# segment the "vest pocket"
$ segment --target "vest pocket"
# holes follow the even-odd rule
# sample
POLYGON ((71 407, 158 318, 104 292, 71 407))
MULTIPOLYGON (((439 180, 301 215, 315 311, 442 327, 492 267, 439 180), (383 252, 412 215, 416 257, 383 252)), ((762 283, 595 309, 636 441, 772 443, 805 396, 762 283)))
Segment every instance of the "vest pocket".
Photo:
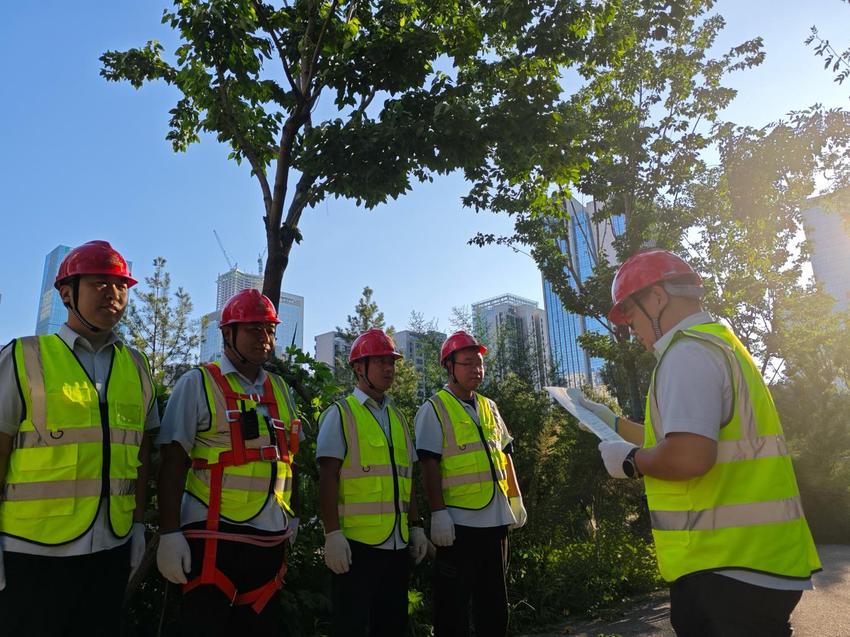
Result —
POLYGON ((11 454, 9 468, 9 481, 22 482, 40 482, 45 479, 58 480, 71 480, 76 479, 79 447, 75 444, 20 449, 11 454), (23 477, 30 478, 25 480, 19 479, 23 477))
POLYGON ((443 478, 445 488, 450 490, 453 497, 459 497, 479 494, 482 490, 482 477, 478 474, 486 471, 488 480, 491 480, 489 464, 481 468, 474 454, 466 454, 454 458, 450 475, 443 478))
POLYGON ((37 518, 72 515, 75 509, 74 482, 77 476, 78 446, 73 444, 21 449, 11 455, 6 490, 6 513, 12 517, 21 518, 37 518))
POLYGON ((357 527, 376 526, 381 524, 382 516, 378 514, 369 514, 365 512, 371 504, 379 505, 383 501, 382 494, 382 479, 378 477, 361 477, 363 478, 347 479, 343 480, 341 486, 343 498, 340 507, 341 516, 345 527, 357 527))
POLYGON ((111 425, 121 427, 134 427, 144 422, 141 406, 137 403, 119 402, 113 406, 113 410, 111 425))
POLYGON ((128 467, 132 470, 132 474, 137 474, 137 469, 142 463, 141 459, 139 458, 140 448, 138 447, 128 445, 125 446, 126 452, 126 462, 128 467))

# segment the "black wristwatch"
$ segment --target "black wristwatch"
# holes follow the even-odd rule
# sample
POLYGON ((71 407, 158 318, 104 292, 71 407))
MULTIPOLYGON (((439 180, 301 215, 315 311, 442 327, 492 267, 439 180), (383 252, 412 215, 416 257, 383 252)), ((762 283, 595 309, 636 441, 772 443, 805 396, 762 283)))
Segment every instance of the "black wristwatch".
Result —
POLYGON ((640 478, 642 476, 635 462, 635 456, 639 448, 635 446, 628 454, 624 460, 622 465, 623 471, 628 478, 640 478))

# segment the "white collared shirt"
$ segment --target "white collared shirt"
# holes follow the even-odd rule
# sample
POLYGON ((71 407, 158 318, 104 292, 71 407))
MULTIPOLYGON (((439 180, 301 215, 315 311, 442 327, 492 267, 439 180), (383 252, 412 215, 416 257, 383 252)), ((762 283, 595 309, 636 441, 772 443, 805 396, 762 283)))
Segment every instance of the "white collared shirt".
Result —
MULTIPOLYGON (((724 354, 716 347, 692 338, 686 338, 673 341, 676 333, 697 325, 715 322, 708 312, 698 312, 683 319, 655 343, 654 354, 662 362, 656 370, 655 390, 664 434, 678 432, 693 433, 717 441, 721 428, 729 419, 733 405, 732 379, 724 354)), ((724 570, 717 573, 752 585, 781 590, 809 590, 813 588, 810 580, 806 581, 793 580, 744 570, 724 570)))
MULTIPOLYGON (((156 441, 159 446, 178 442, 189 455, 195 444, 195 437, 199 430, 207 430, 210 426, 211 418, 204 385, 203 372, 199 369, 193 369, 181 376, 177 382, 167 404, 162 423, 162 427, 156 441)), ((288 517, 284 509, 276 503, 275 498, 270 498, 259 514, 242 525, 268 531, 281 531, 287 527, 288 517)), ((223 376, 234 375, 245 393, 263 395, 263 386, 267 377, 265 370, 261 369, 253 382, 240 373, 226 356, 220 360, 220 368, 223 376)), ((207 520, 208 506, 184 490, 181 506, 181 526, 207 520)), ((260 403, 257 407, 257 412, 268 418, 268 408, 260 403)), ((304 439, 303 428, 300 433, 300 440, 304 439)))
MULTIPOLYGON (((119 538, 113 535, 106 514, 107 508, 102 500, 96 519, 91 528, 81 537, 71 542, 56 546, 45 546, 10 537, 0 537, 4 551, 56 557, 84 555, 117 547, 127 542, 130 536, 119 538)), ((109 373, 111 368, 113 348, 127 347, 113 332, 96 352, 86 338, 72 330, 66 323, 61 326, 57 334, 71 350, 95 385, 101 400, 105 400, 109 373)), ((0 394, 0 432, 15 436, 19 428, 22 409, 21 397, 16 389, 9 390, 17 387, 13 348, 7 345, 0 353, 0 387, 5 388, 0 394)), ((145 431, 159 427, 159 416, 155 402, 148 412, 145 423, 145 431)))
MULTIPOLYGON (((319 420, 319 431, 317 439, 316 458, 328 457, 344 460, 347 451, 339 409, 333 405, 324 411, 319 420)), ((352 394, 360 404, 366 407, 375 418, 389 441, 390 437, 390 424, 388 407, 391 403, 391 399, 385 395, 380 404, 360 389, 355 387, 352 394)), ((374 548, 396 550, 406 547, 407 543, 402 539, 398 521, 391 536, 383 543, 374 548)), ((416 460, 414 449, 409 450, 409 460, 411 468, 416 460)))
MULTIPOLYGON (((447 508, 454 524, 458 525, 478 528, 504 526, 516 523, 516 519, 512 512, 508 499, 499 488, 495 488, 493 498, 489 504, 480 510, 463 509, 449 506, 447 508)), ((443 430, 433 404, 427 400, 418 410, 414 422, 416 445, 417 450, 422 450, 441 455, 443 450, 443 430)), ((513 440, 494 401, 490 401, 494 417, 500 429, 502 450, 506 449, 513 440)), ((477 410, 477 399, 470 403, 458 398, 458 401, 476 424, 480 426, 477 410)), ((449 386, 445 384, 444 389, 453 395, 449 386)), ((472 398, 477 398, 475 392, 472 398)))

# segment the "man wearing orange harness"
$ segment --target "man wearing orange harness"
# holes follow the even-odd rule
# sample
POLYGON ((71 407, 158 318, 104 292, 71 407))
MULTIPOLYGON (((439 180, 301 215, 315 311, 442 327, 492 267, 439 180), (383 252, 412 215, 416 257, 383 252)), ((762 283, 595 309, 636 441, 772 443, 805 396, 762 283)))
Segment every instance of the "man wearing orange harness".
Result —
POLYGON ((277 314, 270 300, 253 288, 235 294, 222 309, 221 324, 225 355, 221 361, 204 365, 184 375, 176 385, 168 404, 158 442, 163 446, 159 483, 160 541, 157 556, 158 569, 169 581, 183 585, 181 623, 185 635, 243 634, 255 630, 279 630, 283 622, 280 605, 274 601, 286 569, 285 540, 294 541, 298 520, 290 506, 293 461, 301 433, 290 391, 282 378, 262 368, 274 348, 277 314))

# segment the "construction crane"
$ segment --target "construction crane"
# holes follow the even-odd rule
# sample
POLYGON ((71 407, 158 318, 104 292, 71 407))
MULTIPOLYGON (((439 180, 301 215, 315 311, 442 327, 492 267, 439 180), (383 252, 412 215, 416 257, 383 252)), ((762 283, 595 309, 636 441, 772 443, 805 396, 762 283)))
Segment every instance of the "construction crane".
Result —
POLYGON ((258 273, 263 275, 264 271, 263 264, 263 260, 265 256, 267 249, 267 245, 258 256, 258 273))
POLYGON ((226 251, 222 242, 216 230, 213 228, 213 232, 220 248, 222 253, 226 260, 231 271, 237 267, 234 263, 232 263, 230 258, 226 251))

